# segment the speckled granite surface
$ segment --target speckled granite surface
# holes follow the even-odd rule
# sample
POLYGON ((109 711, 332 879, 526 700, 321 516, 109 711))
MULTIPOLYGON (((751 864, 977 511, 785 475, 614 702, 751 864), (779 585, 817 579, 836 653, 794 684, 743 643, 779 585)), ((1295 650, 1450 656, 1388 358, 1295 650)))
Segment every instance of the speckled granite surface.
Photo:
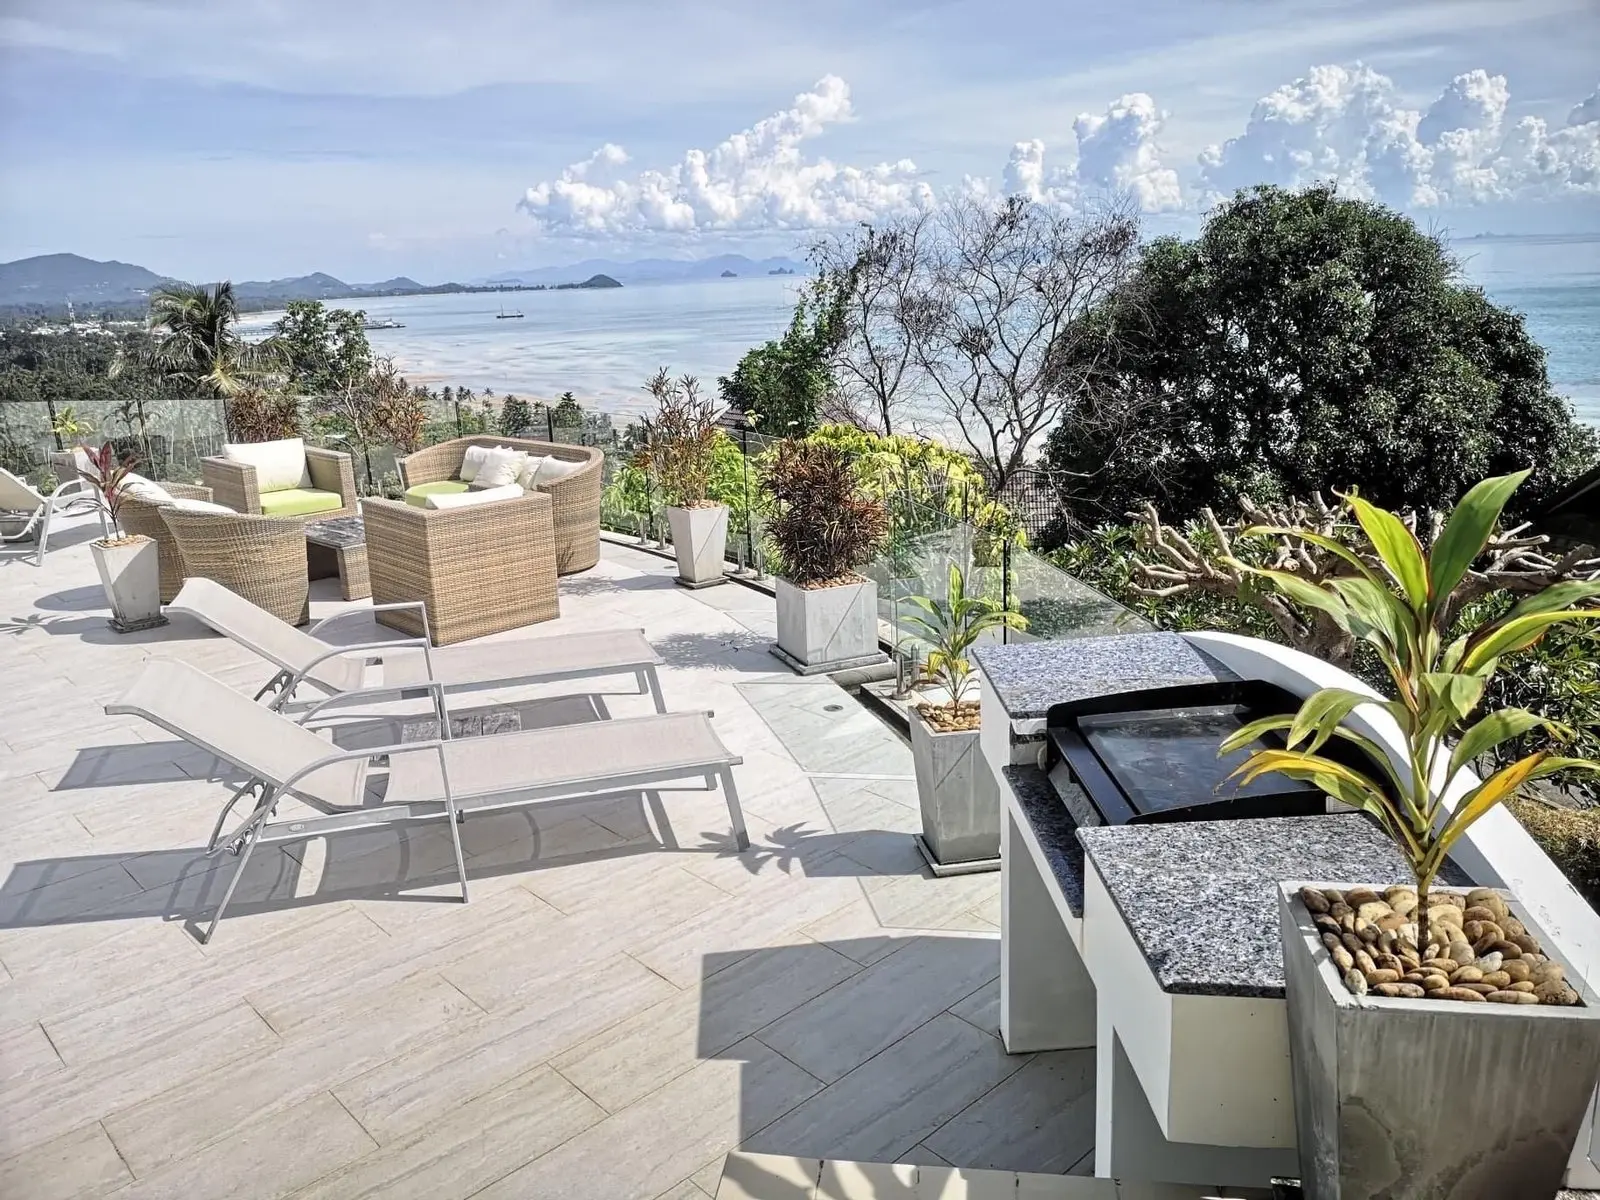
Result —
MULTIPOLYGON (((1081 828, 1075 833, 1105 884, 1164 992, 1280 998, 1285 995, 1276 894, 1277 880, 1343 881, 1379 884, 1411 882, 1410 870, 1387 837, 1361 814, 1081 828)), ((1459 885, 1471 881, 1451 863, 1440 882, 1459 885)))
POLYGON ((1146 633, 977 647, 973 656, 1013 720, 1042 718, 1052 704, 1088 697, 1159 687, 1238 678, 1229 669, 1191 646, 1181 635, 1170 633, 1146 633))
POLYGON ((1059 799, 1047 775, 1036 767, 1012 765, 1003 769, 1003 774, 1023 815, 1033 830, 1071 912, 1081 918, 1084 910, 1084 849, 1076 836, 1077 826, 1072 816, 1059 799))

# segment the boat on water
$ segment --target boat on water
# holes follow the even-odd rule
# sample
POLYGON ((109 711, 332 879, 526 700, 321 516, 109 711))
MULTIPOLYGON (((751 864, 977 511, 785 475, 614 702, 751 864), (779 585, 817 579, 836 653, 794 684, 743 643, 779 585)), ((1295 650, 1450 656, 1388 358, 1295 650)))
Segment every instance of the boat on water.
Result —
POLYGON ((525 315, 519 310, 509 312, 505 311, 503 305, 496 319, 521 319, 525 315))
POLYGON ((404 324, 391 318, 365 320, 362 326, 364 330, 380 330, 405 328, 404 324))

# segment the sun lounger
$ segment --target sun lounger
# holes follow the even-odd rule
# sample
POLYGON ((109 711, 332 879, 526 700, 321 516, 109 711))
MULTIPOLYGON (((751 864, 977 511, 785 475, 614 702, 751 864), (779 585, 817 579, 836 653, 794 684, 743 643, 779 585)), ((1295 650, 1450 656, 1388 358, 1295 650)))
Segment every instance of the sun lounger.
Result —
POLYGON ((443 687, 429 683, 442 738, 342 752, 305 725, 263 707, 186 663, 156 659, 148 661, 137 682, 119 699, 104 706, 108 715, 136 714, 238 768, 247 777, 224 805, 207 846, 208 855, 227 848, 240 861, 201 941, 209 941, 229 903, 255 846, 431 820, 448 821, 464 902, 467 898, 467 881, 457 824, 469 814, 564 800, 642 792, 660 813, 659 785, 686 780, 720 781, 739 850, 750 845, 731 770, 743 760, 725 749, 705 713, 672 713, 451 740, 443 687), (278 805, 290 797, 310 807, 316 815, 273 820, 278 805), (230 811, 247 795, 255 797, 253 810, 225 835, 222 829, 230 811), (368 778, 374 760, 383 758, 388 765, 368 778))
POLYGON ((422 688, 430 681, 439 682, 449 693, 633 673, 641 693, 648 692, 658 713, 666 712, 656 669, 663 661, 639 630, 608 630, 432 648, 426 631, 426 612, 420 602, 364 607, 326 617, 307 634, 208 579, 188 578, 168 609, 189 615, 278 666, 281 670, 259 690, 256 698, 271 695, 270 708, 283 709, 296 699, 296 691, 305 683, 326 697, 358 691, 396 691, 422 688), (339 620, 392 608, 417 608, 425 625, 423 637, 350 646, 333 645, 313 636, 339 620))
MULTIPOLYGON (((0 542, 15 542, 36 535, 37 544, 36 565, 41 566, 48 542, 52 516, 96 503, 89 486, 82 478, 73 477, 61 483, 46 497, 25 480, 4 469, 0 469, 0 512, 27 519, 19 531, 9 534, 0 534, 0 542)), ((105 514, 100 513, 102 531, 108 535, 110 531, 105 514)))

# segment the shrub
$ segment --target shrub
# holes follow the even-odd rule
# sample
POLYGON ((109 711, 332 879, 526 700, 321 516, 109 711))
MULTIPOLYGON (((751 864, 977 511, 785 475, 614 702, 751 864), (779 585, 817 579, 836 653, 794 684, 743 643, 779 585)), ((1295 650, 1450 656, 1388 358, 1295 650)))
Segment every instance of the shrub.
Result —
POLYGON ((262 442, 302 436, 304 428, 303 414, 299 398, 291 393, 259 388, 249 388, 226 401, 228 425, 234 439, 243 442, 262 442))
POLYGON ((674 381, 662 367, 646 386, 658 406, 654 416, 646 419, 646 445, 635 457, 636 464, 654 470, 669 503, 683 507, 698 507, 715 503, 709 496, 711 476, 715 466, 715 447, 720 431, 717 424, 719 413, 710 400, 701 398, 697 379, 687 375, 674 381))
POLYGON ((884 540, 888 518, 882 502, 867 495, 858 480, 848 454, 841 447, 824 442, 790 440, 778 446, 763 484, 763 493, 776 511, 767 529, 782 564, 781 575, 795 585, 805 587, 825 586, 854 578, 856 567, 872 558, 884 540))

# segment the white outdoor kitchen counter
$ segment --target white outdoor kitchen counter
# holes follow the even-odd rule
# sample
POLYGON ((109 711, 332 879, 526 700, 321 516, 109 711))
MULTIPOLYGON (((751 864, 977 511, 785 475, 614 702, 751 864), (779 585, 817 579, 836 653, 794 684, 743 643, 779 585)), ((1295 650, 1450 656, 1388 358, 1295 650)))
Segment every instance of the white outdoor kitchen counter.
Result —
MULTIPOLYGON (((1279 669, 1306 657, 1267 646, 1262 670, 1249 657, 1261 643, 1231 638, 1216 648, 1235 657, 1226 665, 1178 635, 1157 633, 983 648, 975 655, 982 681, 984 755, 1002 783, 1001 1036, 1010 1052, 1097 1047, 1095 1174, 1204 1185, 1263 1186, 1275 1175, 1298 1176, 1287 1020, 1275 884, 1286 878, 1405 883, 1410 871, 1388 839, 1368 819, 1347 810, 1318 816, 1078 828, 1037 761, 1046 711, 1052 703, 1176 684, 1265 676, 1297 695, 1307 695, 1331 680, 1279 669)), ((1464 843, 1451 882, 1507 886, 1507 854, 1538 848, 1500 829, 1494 854, 1464 843)), ((1563 887, 1591 923, 1594 916, 1546 860, 1538 876, 1559 904, 1563 887)), ((1572 1186, 1592 1186, 1586 1126, 1570 1173, 1572 1186)))

